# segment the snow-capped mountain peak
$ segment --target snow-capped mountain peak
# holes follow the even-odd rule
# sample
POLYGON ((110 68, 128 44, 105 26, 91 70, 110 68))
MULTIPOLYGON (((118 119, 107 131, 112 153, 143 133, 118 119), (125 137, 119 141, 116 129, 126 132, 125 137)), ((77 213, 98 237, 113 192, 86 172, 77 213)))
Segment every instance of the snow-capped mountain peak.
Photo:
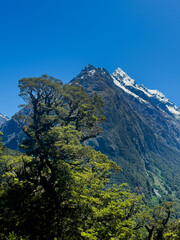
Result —
POLYGON ((135 83, 135 81, 126 74, 121 68, 117 68, 113 74, 112 75, 112 76, 122 83, 124 85, 129 86, 133 86, 135 83))
POLYGON ((179 108, 172 103, 168 98, 166 98, 164 94, 157 90, 153 90, 147 89, 144 85, 140 84, 136 84, 135 80, 129 77, 121 68, 117 68, 111 75, 113 79, 115 85, 116 85, 122 89, 127 93, 135 98, 139 100, 139 102, 143 102, 149 105, 158 107, 162 110, 168 113, 169 113, 175 117, 180 120, 180 108, 179 108))

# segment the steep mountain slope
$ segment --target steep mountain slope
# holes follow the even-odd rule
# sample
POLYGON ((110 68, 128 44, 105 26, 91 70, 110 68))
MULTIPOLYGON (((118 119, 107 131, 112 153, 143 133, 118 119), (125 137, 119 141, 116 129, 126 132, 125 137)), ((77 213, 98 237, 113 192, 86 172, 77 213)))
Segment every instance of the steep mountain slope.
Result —
POLYGON ((128 101, 136 112, 138 112, 141 117, 155 132, 157 137, 161 140, 168 145, 176 147, 180 150, 180 109, 171 102, 160 92, 156 90, 150 90, 146 88, 142 85, 139 85, 124 72, 119 68, 111 75, 115 84, 122 89, 126 94, 128 101))
POLYGON ((161 198, 171 196, 173 198, 174 190, 179 197, 179 188, 180 178, 179 174, 180 170, 180 156, 178 134, 179 126, 175 126, 176 118, 172 115, 160 109, 160 106, 156 106, 154 98, 151 103, 145 102, 145 96, 141 101, 141 96, 133 97, 134 92, 131 94, 121 87, 114 84, 115 80, 115 76, 109 74, 104 68, 95 68, 91 65, 87 65, 77 77, 72 80, 72 84, 80 84, 89 92, 94 92, 101 96, 104 100, 104 108, 106 121, 103 125, 103 133, 96 139, 92 139, 89 143, 102 152, 115 162, 122 166, 123 172, 118 175, 112 180, 119 183, 127 182, 132 189, 151 198, 161 198), (162 121, 160 126, 157 120, 162 121), (160 129, 156 129, 158 125, 160 129), (161 134, 159 138, 159 131, 161 134), (154 120, 152 118, 156 116, 154 120))

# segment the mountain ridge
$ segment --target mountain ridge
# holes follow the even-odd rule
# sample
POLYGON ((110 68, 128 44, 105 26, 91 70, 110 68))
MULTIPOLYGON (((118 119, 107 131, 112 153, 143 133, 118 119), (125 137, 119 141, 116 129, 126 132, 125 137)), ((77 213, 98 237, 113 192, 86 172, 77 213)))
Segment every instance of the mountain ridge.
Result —
MULTIPOLYGON (((173 114, 180 122, 180 108, 178 107, 174 104, 168 99, 166 98, 164 94, 157 90, 152 90, 147 88, 142 84, 136 84, 135 80, 129 77, 122 69, 118 68, 111 74, 115 84, 120 87, 124 89, 122 90, 126 90, 122 87, 125 87, 127 91, 129 88, 129 94, 132 94, 133 96, 138 98, 138 95, 134 94, 133 94, 133 88, 137 90, 142 92, 150 98, 154 98, 158 100, 160 102, 166 105, 167 109, 165 110, 169 111, 170 114, 173 114), (131 89, 132 91, 130 91, 131 89)), ((146 102, 143 98, 140 98, 140 100, 146 102)))

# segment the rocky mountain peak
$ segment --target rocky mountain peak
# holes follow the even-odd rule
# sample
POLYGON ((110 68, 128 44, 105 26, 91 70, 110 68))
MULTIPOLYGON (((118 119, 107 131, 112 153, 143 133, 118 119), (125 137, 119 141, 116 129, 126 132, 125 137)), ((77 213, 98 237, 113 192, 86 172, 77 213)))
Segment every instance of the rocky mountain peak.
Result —
POLYGON ((82 71, 89 71, 97 69, 93 66, 93 65, 89 64, 83 68, 82 71))
POLYGON ((117 68, 112 74, 112 78, 113 77, 121 83, 122 85, 131 86, 135 85, 135 83, 134 79, 130 78, 121 68, 117 68))
MULTIPOLYGON (((90 64, 83 68, 82 71, 73 79, 72 80, 70 83, 76 84, 87 85, 89 83, 91 83, 91 85, 94 85, 95 89, 98 82, 104 82, 104 84, 107 84, 114 85, 113 82, 112 78, 107 70, 103 68, 97 68, 90 64)), ((87 91, 89 90, 85 87, 87 91)))
POLYGON ((101 74, 106 75, 104 74, 109 74, 109 72, 104 68, 97 68, 90 64, 88 65, 84 68, 82 70, 78 76, 76 77, 79 77, 81 75, 89 76, 90 77, 94 75, 98 75, 101 74))

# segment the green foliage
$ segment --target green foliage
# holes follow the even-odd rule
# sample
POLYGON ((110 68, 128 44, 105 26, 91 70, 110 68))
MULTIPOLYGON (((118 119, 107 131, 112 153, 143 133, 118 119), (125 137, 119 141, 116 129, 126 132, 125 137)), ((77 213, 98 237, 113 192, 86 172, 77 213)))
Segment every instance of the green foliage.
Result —
POLYGON ((47 239, 61 234, 65 240, 65 236, 70 239, 76 236, 80 235, 80 231, 79 226, 85 214, 84 210, 89 209, 89 215, 92 210, 89 206, 89 202, 93 201, 93 196, 98 194, 107 182, 110 169, 118 169, 113 162, 109 161, 107 157, 87 146, 83 146, 78 139, 81 135, 71 126, 60 128, 56 127, 49 133, 50 135, 56 133, 53 151, 49 153, 51 157, 47 159, 48 164, 41 164, 39 158, 35 157, 22 156, 14 158, 10 156, 6 156, 1 159, 4 164, 4 180, 1 184, 2 216, 0 221, 7 229, 7 233, 12 230, 20 232, 22 236, 31 235, 32 240, 38 233, 39 237, 43 238, 46 232, 47 239), (8 218, 4 219, 4 214, 8 214, 8 218), (10 224, 13 229, 9 229, 10 224), (42 233, 41 229, 45 229, 42 233), (71 233, 70 229, 74 229, 71 233))
POLYGON ((171 222, 171 224, 168 229, 164 236, 165 238, 165 240, 180 240, 180 220, 175 220, 177 221, 171 222))
POLYGON ((75 126, 75 129, 81 132, 81 141, 85 140, 92 137, 96 137, 101 131, 101 129, 98 125, 105 120, 102 109, 102 100, 96 95, 91 95, 90 98, 84 89, 78 86, 66 85, 63 86, 61 82, 54 78, 44 75, 39 78, 24 78, 19 81, 20 93, 24 100, 32 106, 32 113, 29 117, 21 116, 21 123, 24 131, 30 138, 29 144, 26 141, 26 148, 30 147, 35 146, 35 141, 37 140, 37 136, 41 137, 43 142, 43 134, 47 131, 52 127, 56 125, 63 126, 71 125, 75 126))
POLYGON ((16 150, 8 149, 10 148, 5 148, 2 155, 6 156, 9 155, 14 156, 14 157, 22 155, 22 153, 16 150))
POLYGON ((1 135, 2 136, 3 135, 0 131, 0 153, 1 155, 4 150, 5 149, 1 141, 2 139, 1 135))
POLYGON ((171 224, 170 221, 173 210, 174 203, 172 202, 165 202, 160 205, 155 207, 153 211, 151 213, 146 220, 146 222, 145 227, 148 232, 148 239, 161 240, 163 240, 168 228, 170 225, 171 224))
POLYGON ((6 240, 28 240, 28 237, 25 238, 19 237, 13 232, 11 233, 9 233, 8 237, 5 237, 6 240))
POLYGON ((111 187, 105 191, 101 191, 100 194, 93 198, 91 202, 92 206, 92 215, 90 219, 84 220, 84 224, 87 231, 82 231, 81 235, 85 237, 85 239, 120 239, 124 240, 127 239, 142 239, 142 235, 139 229, 142 228, 146 214, 148 212, 146 207, 142 205, 141 197, 136 196, 130 193, 127 189, 123 189, 124 185, 117 187, 111 187))

